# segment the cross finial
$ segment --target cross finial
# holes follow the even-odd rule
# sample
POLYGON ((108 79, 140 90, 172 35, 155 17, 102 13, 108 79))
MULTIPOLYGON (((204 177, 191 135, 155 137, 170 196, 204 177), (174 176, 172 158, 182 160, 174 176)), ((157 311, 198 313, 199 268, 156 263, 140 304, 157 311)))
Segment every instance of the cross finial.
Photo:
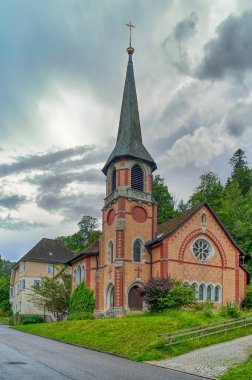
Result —
POLYGON ((131 48, 131 36, 132 28, 136 27, 131 23, 131 19, 130 22, 126 24, 125 25, 129 27, 130 35, 130 45, 129 45, 131 48))

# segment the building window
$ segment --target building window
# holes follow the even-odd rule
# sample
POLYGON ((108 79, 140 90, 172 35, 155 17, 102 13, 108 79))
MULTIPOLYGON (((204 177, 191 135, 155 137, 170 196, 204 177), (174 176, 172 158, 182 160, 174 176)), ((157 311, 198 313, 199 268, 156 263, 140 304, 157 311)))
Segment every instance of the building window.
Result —
POLYGON ((136 164, 136 165, 133 166, 131 172, 131 188, 134 189, 138 190, 143 191, 144 179, 143 172, 140 166, 136 164))
POLYGON ((141 261, 141 254, 142 242, 138 239, 136 240, 135 241, 133 245, 133 261, 136 262, 140 263, 141 261))
POLYGON ((206 215, 204 212, 201 217, 202 223, 204 226, 206 223, 206 215))
POLYGON ((220 302, 221 300, 221 289, 219 285, 218 284, 215 288, 215 302, 220 302))
POLYGON ((194 283, 192 284, 195 290, 195 299, 199 299, 199 291, 197 283, 194 283))
POLYGON ((199 238, 201 239, 197 239, 193 244, 192 249, 193 254, 197 260, 202 261, 202 262, 207 261, 211 258, 213 254, 213 250, 210 244, 206 239, 202 238, 199 238))
POLYGON ((112 193, 116 188, 116 169, 114 168, 112 172, 111 179, 111 187, 112 193))
POLYGON ((22 279, 21 282, 21 289, 24 290, 25 288, 25 279, 22 279))
POLYGON ((20 291, 20 283, 18 283, 17 286, 17 295, 20 291))
POLYGON ((199 287, 199 300, 202 301, 204 300, 204 287, 202 283, 199 287))
POLYGON ((14 295, 13 288, 11 286, 10 291, 10 297, 13 297, 14 295))
POLYGON ((208 285, 207 288, 207 299, 208 301, 212 300, 212 289, 211 285, 208 285))
POLYGON ((50 274, 54 273, 53 272, 53 265, 48 265, 47 269, 47 273, 50 274))
POLYGON ((35 287, 39 287, 41 284, 41 280, 34 280, 33 283, 34 288, 35 287))
POLYGON ((112 264, 114 259, 113 254, 113 242, 111 241, 109 242, 108 251, 108 264, 110 265, 112 264))
POLYGON ((78 265, 78 266, 74 271, 74 282, 76 286, 80 285, 85 279, 85 269, 84 265, 78 265))
POLYGON ((25 264, 23 263, 19 265, 19 272, 21 272, 25 270, 25 264))

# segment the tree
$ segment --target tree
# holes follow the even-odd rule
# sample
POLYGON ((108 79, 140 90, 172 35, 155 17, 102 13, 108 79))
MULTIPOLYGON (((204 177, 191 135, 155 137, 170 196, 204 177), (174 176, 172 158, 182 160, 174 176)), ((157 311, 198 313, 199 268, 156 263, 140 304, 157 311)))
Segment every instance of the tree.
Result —
POLYGON ((175 203, 175 201, 173 197, 170 193, 168 189, 167 185, 164 184, 164 179, 161 178, 160 175, 156 175, 153 180, 153 198, 158 205, 158 211, 157 220, 158 224, 162 223, 173 217, 177 215, 177 212, 176 212, 174 207, 175 203))
POLYGON ((69 315, 68 319, 74 320, 78 320, 87 319, 93 318, 94 306, 95 308, 94 292, 86 287, 84 282, 83 282, 75 288, 72 294, 70 299, 69 310, 69 315))
POLYGON ((200 176, 200 184, 196 188, 193 194, 189 199, 189 203, 194 206, 204 201, 208 202, 216 212, 220 208, 224 189, 218 177, 214 172, 208 171, 200 176))
POLYGON ((247 165, 246 156, 244 151, 240 149, 238 149, 230 160, 229 162, 232 167, 232 169, 231 180, 229 177, 227 185, 231 182, 236 181, 238 184, 241 191, 242 195, 246 195, 249 191, 252 186, 252 171, 247 165))
POLYGON ((0 273, 0 309, 4 311, 5 312, 10 312, 11 308, 10 309, 9 298, 9 286, 10 280, 9 276, 3 273, 0 273))
POLYGON ((40 310, 47 311, 52 313, 56 313, 57 320, 68 313, 69 304, 71 291, 71 281, 70 277, 63 272, 61 267, 59 267, 59 275, 57 279, 46 277, 41 277, 41 285, 36 285, 31 287, 31 291, 28 297, 29 301, 36 307, 40 310))
POLYGON ((98 230, 99 224, 98 219, 91 216, 86 215, 82 217, 82 218, 78 223, 79 228, 78 232, 68 236, 61 236, 56 238, 69 248, 72 252, 78 253, 86 247, 95 241, 98 240, 102 232, 98 230))

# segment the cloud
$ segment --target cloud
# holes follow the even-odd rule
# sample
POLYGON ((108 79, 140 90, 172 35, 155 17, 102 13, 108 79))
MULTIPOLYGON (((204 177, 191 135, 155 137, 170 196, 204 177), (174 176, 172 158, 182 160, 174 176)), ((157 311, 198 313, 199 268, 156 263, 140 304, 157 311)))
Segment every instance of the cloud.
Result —
POLYGON ((252 104, 248 102, 247 103, 243 102, 237 102, 236 104, 231 107, 225 116, 222 123, 224 128, 230 135, 236 137, 234 138, 238 138, 241 137, 244 133, 248 131, 252 134, 252 104))
POLYGON ((204 56, 201 63, 196 70, 196 75, 201 79, 207 79, 220 80, 229 75, 238 78, 242 78, 246 72, 252 70, 252 42, 251 38, 252 32, 252 10, 245 12, 238 16, 234 15, 231 15, 224 20, 216 29, 217 36, 209 41, 204 48, 204 56))
POLYGON ((27 198, 23 195, 19 195, 15 194, 16 195, 10 195, 0 194, 0 207, 11 209, 18 209, 19 206, 25 202, 27 198))
POLYGON ((39 194, 36 199, 38 206, 50 212, 54 212, 58 213, 60 211, 61 214, 64 215, 66 221, 72 220, 77 221, 84 215, 90 215, 96 217, 100 217, 100 210, 102 206, 102 200, 104 196, 103 194, 85 194, 87 193, 69 194, 65 195, 63 194, 47 193, 45 194, 39 194))
POLYGON ((176 141, 169 151, 159 158, 160 167, 172 168, 176 167, 180 167, 182 168, 188 165, 192 164, 198 167, 206 165, 215 157, 223 153, 226 148, 230 146, 230 142, 227 137, 220 134, 216 131, 211 130, 205 127, 200 127, 194 131, 193 134, 188 134, 183 136, 176 141))
POLYGON ((16 218, 12 217, 10 214, 5 217, 0 217, 0 229, 13 230, 19 231, 22 230, 32 230, 36 228, 42 228, 46 227, 46 224, 42 223, 36 223, 38 222, 33 223, 26 220, 23 220, 19 218, 16 218))
POLYGON ((190 56, 187 49, 186 42, 190 39, 197 33, 197 29, 198 17, 196 13, 192 12, 190 16, 177 23, 172 32, 168 37, 166 37, 162 44, 163 49, 164 48, 167 55, 172 65, 176 67, 181 73, 188 74, 190 71, 190 56))
POLYGON ((18 156, 15 161, 9 164, 0 164, 0 175, 1 177, 16 173, 22 173, 24 172, 38 169, 43 170, 50 169, 54 166, 61 162, 61 163, 76 156, 83 155, 95 149, 93 146, 76 146, 78 147, 68 149, 64 149, 53 152, 49 152, 45 154, 36 154, 24 156, 18 156))

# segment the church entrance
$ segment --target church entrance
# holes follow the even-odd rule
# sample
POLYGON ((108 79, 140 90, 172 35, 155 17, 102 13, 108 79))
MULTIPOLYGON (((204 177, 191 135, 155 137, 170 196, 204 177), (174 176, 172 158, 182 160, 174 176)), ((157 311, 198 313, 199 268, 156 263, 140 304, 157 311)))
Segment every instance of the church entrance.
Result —
POLYGON ((110 284, 107 289, 106 296, 106 310, 108 311, 112 311, 114 307, 114 288, 113 284, 110 284))
POLYGON ((143 298, 139 291, 139 286, 135 285, 129 290, 128 297, 128 305, 130 310, 133 311, 138 311, 143 310, 143 298))

